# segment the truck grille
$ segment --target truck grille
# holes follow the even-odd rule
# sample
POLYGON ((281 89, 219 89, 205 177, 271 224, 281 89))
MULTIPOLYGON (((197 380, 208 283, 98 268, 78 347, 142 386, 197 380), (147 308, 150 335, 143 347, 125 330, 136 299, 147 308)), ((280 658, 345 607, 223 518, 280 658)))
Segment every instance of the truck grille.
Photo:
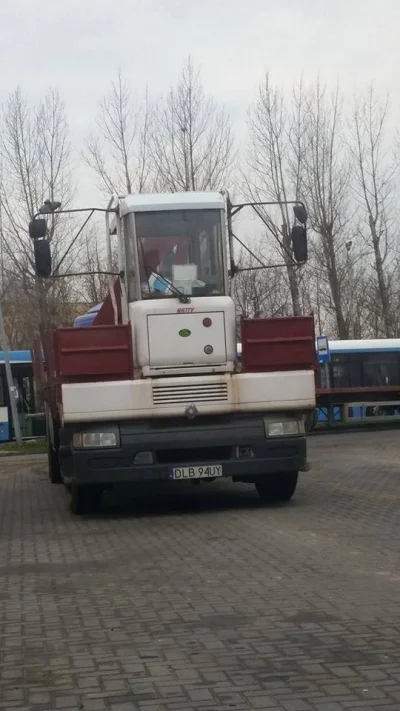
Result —
POLYGON ((203 384, 193 384, 184 386, 178 385, 171 385, 153 386, 153 405, 159 405, 189 404, 223 402, 228 400, 228 392, 227 383, 205 383, 203 384))

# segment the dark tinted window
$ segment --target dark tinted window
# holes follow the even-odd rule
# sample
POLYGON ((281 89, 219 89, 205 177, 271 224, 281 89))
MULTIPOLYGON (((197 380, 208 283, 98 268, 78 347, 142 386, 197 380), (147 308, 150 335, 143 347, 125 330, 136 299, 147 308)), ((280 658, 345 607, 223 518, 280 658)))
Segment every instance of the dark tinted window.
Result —
POLYGON ((359 354, 347 353, 345 354, 333 354, 331 360, 331 387, 338 388, 358 387, 362 386, 362 365, 359 354))
POLYGON ((161 281, 163 276, 177 288, 192 296, 219 295, 224 294, 224 279, 222 259, 222 245, 221 214, 219 210, 173 210, 160 212, 138 212, 135 216, 136 233, 138 244, 139 267, 142 289, 142 298, 156 294, 160 297, 170 294, 167 283, 161 281), (156 279, 159 274, 161 279, 156 279))
POLYGON ((356 387, 400 386, 400 352, 385 353, 356 353, 332 354, 330 366, 331 387, 337 388, 356 387))
POLYGON ((366 353, 362 354, 362 361, 364 380, 364 386, 396 386, 400 384, 399 366, 400 360, 400 353, 366 353))

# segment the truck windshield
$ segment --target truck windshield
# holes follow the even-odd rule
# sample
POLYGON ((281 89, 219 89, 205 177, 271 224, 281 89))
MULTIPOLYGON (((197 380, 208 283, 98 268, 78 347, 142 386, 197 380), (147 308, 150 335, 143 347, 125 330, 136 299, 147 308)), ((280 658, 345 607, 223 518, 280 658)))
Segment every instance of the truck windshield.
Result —
POLYGON ((222 245, 221 214, 220 210, 176 210, 174 211, 144 212, 135 214, 135 223, 138 252, 142 298, 158 298, 175 295, 177 290, 189 296, 220 295, 224 294, 224 279, 222 261, 222 245), (176 288, 171 290, 171 284, 176 288))

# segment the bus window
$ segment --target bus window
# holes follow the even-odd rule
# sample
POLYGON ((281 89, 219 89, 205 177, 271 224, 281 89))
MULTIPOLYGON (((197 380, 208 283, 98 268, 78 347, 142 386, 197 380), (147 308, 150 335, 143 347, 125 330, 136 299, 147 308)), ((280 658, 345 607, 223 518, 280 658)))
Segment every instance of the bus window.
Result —
POLYGON ((364 385, 367 387, 392 386, 397 386, 400 380, 399 375, 399 353, 366 353, 362 354, 363 375, 364 385))
POLYGON ((362 375, 360 354, 354 353, 344 353, 342 354, 333 354, 332 359, 331 369, 332 375, 332 386, 335 388, 339 388, 360 387, 362 384, 362 375))

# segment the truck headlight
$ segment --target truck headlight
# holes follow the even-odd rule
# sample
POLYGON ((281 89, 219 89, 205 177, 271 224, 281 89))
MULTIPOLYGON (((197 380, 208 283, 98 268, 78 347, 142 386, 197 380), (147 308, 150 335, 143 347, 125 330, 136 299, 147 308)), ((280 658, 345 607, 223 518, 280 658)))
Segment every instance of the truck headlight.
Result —
POLYGON ((273 437, 292 436, 306 433, 303 419, 293 419, 271 420, 267 418, 264 418, 264 423, 265 433, 267 437, 273 437))
POLYGON ((74 433, 73 436, 72 444, 74 448, 111 448, 117 446, 117 437, 115 432, 84 432, 82 433, 74 433))

